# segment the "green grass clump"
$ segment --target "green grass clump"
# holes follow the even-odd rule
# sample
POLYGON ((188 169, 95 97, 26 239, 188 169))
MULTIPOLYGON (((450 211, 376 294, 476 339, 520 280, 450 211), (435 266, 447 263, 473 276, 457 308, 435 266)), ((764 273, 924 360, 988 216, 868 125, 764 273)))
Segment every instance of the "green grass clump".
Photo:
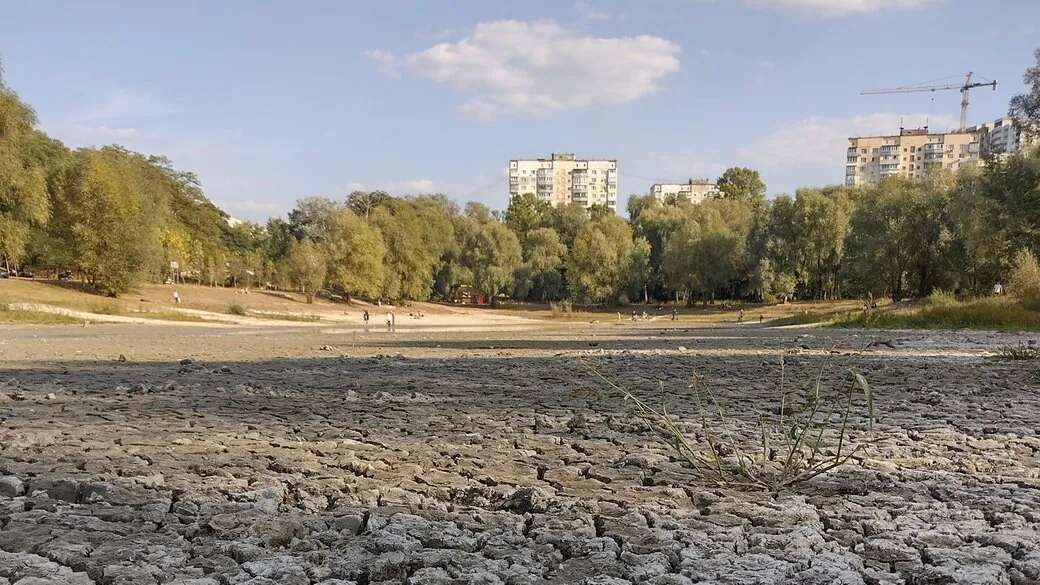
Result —
POLYGON ((242 316, 247 316, 249 310, 244 306, 237 303, 231 303, 227 308, 227 313, 231 315, 242 316))
POLYGON ((311 314, 298 314, 284 313, 262 312, 254 312, 249 315, 252 317, 275 320, 285 321, 308 322, 313 322, 321 320, 320 316, 311 314))
POLYGON ((63 325, 80 324, 85 322, 81 319, 61 314, 35 311, 28 311, 11 309, 6 305, 0 304, 0 323, 9 324, 63 325))
POLYGON ((996 357, 1001 360, 1024 361, 1031 361, 1040 360, 1040 347, 1019 344, 1015 346, 1008 345, 1001 348, 996 357))
POLYGON ((805 311, 788 316, 771 320, 768 325, 773 326, 808 325, 829 322, 837 316, 845 313, 834 313, 812 312, 805 311))
POLYGON ((1015 331, 1040 331, 1040 312, 1028 309, 1020 302, 1007 298, 986 298, 966 302, 926 304, 921 306, 866 313, 854 313, 835 320, 833 325, 839 327, 887 329, 969 329, 1015 331))

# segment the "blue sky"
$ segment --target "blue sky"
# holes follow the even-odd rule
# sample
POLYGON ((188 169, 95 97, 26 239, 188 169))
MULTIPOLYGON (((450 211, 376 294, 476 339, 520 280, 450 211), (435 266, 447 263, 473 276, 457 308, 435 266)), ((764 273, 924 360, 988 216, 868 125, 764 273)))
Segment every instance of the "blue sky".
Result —
POLYGON ((772 194, 843 180, 845 138, 851 133, 882 133, 929 119, 933 129, 954 126, 960 109, 958 92, 860 97, 860 90, 944 79, 954 82, 968 70, 1000 82, 997 91, 977 90, 972 94, 971 122, 1002 116, 1040 42, 1040 2, 1034 0, 704 0, 575 1, 397 0, 338 2, 77 2, 5 2, 0 28, 0 53, 7 83, 36 108, 43 130, 73 146, 118 143, 139 151, 170 156, 176 167, 197 172, 208 195, 238 218, 261 219, 286 212, 298 198, 314 195, 341 197, 355 188, 384 188, 397 193, 443 192, 462 202, 475 199, 503 209, 507 202, 506 165, 509 158, 548 156, 552 151, 619 159, 621 201, 658 181, 715 176, 730 165, 759 168, 772 194))

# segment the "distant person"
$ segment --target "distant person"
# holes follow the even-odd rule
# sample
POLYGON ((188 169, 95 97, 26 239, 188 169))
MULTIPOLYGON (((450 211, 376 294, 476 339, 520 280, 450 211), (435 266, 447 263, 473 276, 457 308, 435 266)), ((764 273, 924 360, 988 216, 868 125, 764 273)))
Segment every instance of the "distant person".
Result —
POLYGON ((677 308, 674 308, 673 306, 671 314, 671 319, 672 321, 676 321, 677 319, 677 308))
POLYGON ((634 309, 631 314, 631 319, 633 322, 637 321, 637 313, 634 309))
POLYGON ((740 309, 738 316, 738 323, 742 323, 744 320, 744 310, 740 309))
POLYGON ((366 309, 363 313, 363 321, 365 330, 367 331, 369 327, 370 315, 369 313, 366 309))
POLYGON ((180 304, 181 300, 180 296, 179 291, 175 289, 172 294, 172 299, 174 304, 180 304))
POLYGON ((393 317, 392 313, 389 309, 386 313, 386 324, 388 332, 392 331, 393 323, 393 317))
POLYGON ((390 314, 391 327, 391 331, 395 331, 396 329, 396 314, 395 310, 391 309, 390 314))
POLYGON ((764 315, 759 314, 761 315, 760 316, 759 320, 760 324, 763 323, 764 319, 764 315))
POLYGON ((1001 282, 994 283, 993 290, 993 296, 1001 296, 1004 292, 1004 288, 1001 282))
POLYGON ((645 310, 642 312, 642 316, 643 320, 649 320, 649 316, 647 312, 645 310))

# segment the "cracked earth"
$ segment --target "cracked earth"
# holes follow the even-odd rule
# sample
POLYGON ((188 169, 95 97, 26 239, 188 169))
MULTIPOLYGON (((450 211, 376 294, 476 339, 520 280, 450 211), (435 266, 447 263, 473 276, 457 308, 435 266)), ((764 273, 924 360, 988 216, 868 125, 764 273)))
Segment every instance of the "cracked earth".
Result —
POLYGON ((991 355, 1004 344, 1037 342, 1035 336, 988 333, 869 332, 763 329, 693 329, 577 323, 501 332, 369 333, 263 329, 226 332, 128 326, 0 329, 0 585, 70 584, 287 585, 404 584, 846 584, 1040 584, 1040 385, 1036 363, 997 361, 991 355), (733 413, 751 412, 776 397, 780 345, 787 349, 786 376, 803 386, 824 366, 824 386, 841 385, 853 365, 872 382, 879 417, 871 432, 857 425, 852 438, 868 445, 852 463, 780 495, 740 492, 704 485, 638 422, 629 404, 590 376, 581 360, 680 417, 691 415, 685 388, 691 372, 705 377, 733 413))

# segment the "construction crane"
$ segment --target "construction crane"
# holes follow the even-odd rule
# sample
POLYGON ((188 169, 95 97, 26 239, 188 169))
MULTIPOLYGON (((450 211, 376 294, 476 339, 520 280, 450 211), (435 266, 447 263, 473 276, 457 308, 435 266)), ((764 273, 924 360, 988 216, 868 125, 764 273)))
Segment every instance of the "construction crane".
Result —
POLYGON ((959 90, 962 94, 960 121, 960 128, 962 132, 966 127, 969 102, 969 94, 971 89, 990 86, 995 92, 997 84, 996 80, 985 82, 972 82, 973 72, 968 72, 962 85, 922 85, 898 87, 894 88, 862 91, 860 95, 869 95, 926 92, 931 92, 947 90, 959 90))

